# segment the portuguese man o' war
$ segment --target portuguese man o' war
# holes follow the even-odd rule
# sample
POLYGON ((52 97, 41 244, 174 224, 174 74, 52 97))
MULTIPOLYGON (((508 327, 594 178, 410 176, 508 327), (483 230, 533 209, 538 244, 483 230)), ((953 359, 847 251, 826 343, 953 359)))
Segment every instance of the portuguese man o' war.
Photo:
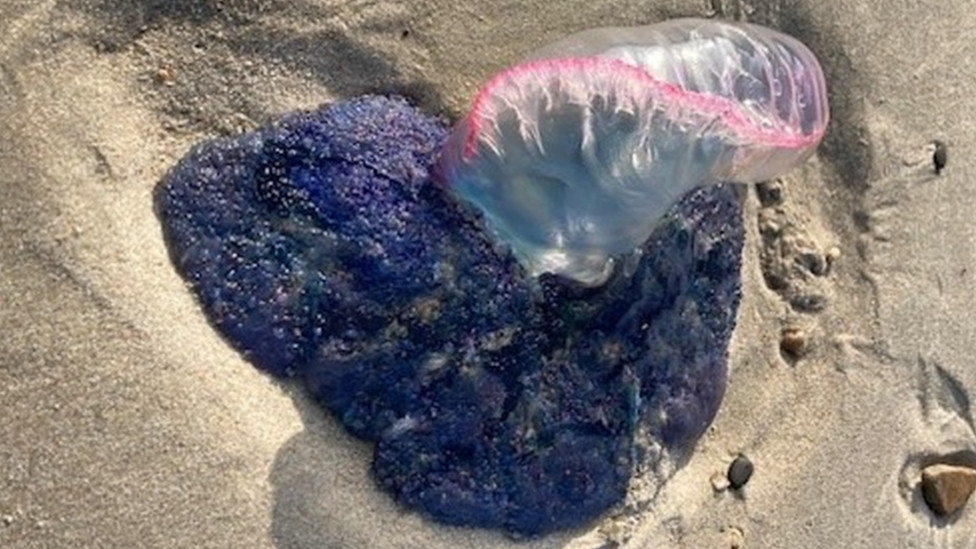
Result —
POLYGON ((640 248, 675 201, 693 188, 725 181, 758 182, 783 174, 808 158, 822 139, 829 116, 823 72, 813 54, 799 41, 770 29, 747 24, 705 20, 681 19, 639 28, 602 28, 582 32, 535 52, 528 60, 495 76, 478 94, 471 111, 453 131, 440 162, 448 187, 483 213, 490 227, 531 273, 555 273, 589 284, 601 284, 613 269, 613 258, 640 248))
MULTIPOLYGON (((423 114, 399 97, 364 96, 293 114, 247 134, 198 144, 167 173, 155 192, 156 208, 172 259, 216 329, 255 366, 279 378, 294 378, 353 435, 375 443, 372 472, 377 484, 406 506, 442 523, 495 528, 527 537, 577 527, 604 514, 623 500, 635 471, 661 450, 687 450, 712 421, 725 389, 728 347, 740 298, 743 230, 739 200, 730 184, 702 185, 732 175, 746 179, 770 176, 807 156, 826 119, 822 96, 810 95, 820 118, 758 104, 747 107, 708 91, 718 89, 692 69, 656 76, 650 92, 614 71, 626 70, 601 60, 549 61, 537 106, 595 91, 579 109, 562 108, 541 124, 540 149, 512 147, 517 131, 535 132, 494 103, 497 120, 485 118, 486 104, 510 98, 511 73, 487 87, 476 111, 451 132, 439 119, 423 114), (617 216, 633 225, 627 236, 638 251, 607 267, 583 257, 597 277, 547 268, 528 260, 539 224, 560 217, 555 207, 565 207, 564 219, 575 224, 577 202, 589 195, 600 231, 617 216), (638 224, 633 209, 652 200, 636 179, 641 173, 683 175, 683 182, 649 187, 674 207, 648 206, 655 222, 638 224), (510 185, 471 176, 522 170, 525 184, 536 158, 543 178, 509 195, 497 192, 510 185), (635 189, 630 200, 595 190, 608 181, 584 182, 583 174, 616 174, 635 189), (619 168, 624 142, 646 146, 637 171, 619 168), (549 189, 537 185, 563 175, 586 194, 549 189), (696 83, 694 92, 658 82, 664 78, 696 83), (490 144, 512 164, 483 159, 490 144), (770 127, 752 125, 763 113, 778 112, 770 127), (671 106, 649 108, 647 101, 680 98, 671 106), (715 116, 706 125, 696 108, 715 116)), ((661 59, 708 59, 719 48, 772 48, 777 39, 806 56, 794 43, 768 31, 722 24, 681 22, 633 31, 603 30, 564 48, 569 56, 586 56, 582 44, 610 52, 613 40, 676 44, 683 31, 688 48, 659 50, 661 59), (761 39, 739 41, 737 31, 761 39)), ((573 253, 604 242, 585 238, 565 242, 573 253)), ((746 59, 769 58, 741 53, 732 72, 746 59)), ((600 262, 620 251, 609 243, 600 262)), ((805 56, 790 70, 811 69, 805 56)))

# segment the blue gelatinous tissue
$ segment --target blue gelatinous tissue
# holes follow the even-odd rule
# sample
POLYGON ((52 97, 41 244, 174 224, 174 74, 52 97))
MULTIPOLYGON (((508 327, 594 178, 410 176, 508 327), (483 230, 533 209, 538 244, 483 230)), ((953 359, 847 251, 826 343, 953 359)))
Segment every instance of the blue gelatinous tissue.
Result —
POLYGON ((635 428, 642 423, 669 445, 695 439, 711 421, 725 387, 725 354, 739 294, 739 257, 743 234, 737 202, 730 187, 692 193, 644 246, 644 255, 598 288, 587 288, 553 276, 532 277, 489 239, 489 234, 429 177, 446 129, 400 100, 369 96, 290 117, 247 136, 206 143, 193 149, 166 177, 157 193, 157 206, 174 262, 191 284, 213 324, 257 366, 279 376, 296 376, 354 435, 378 442, 373 467, 377 482, 404 503, 446 523, 499 527, 528 536, 577 525, 600 514, 622 498, 633 466, 635 428))
POLYGON ((483 212, 490 227, 533 273, 552 272, 590 284, 601 284, 612 271, 614 257, 631 252, 648 238, 661 216, 690 189, 723 181, 757 182, 781 175, 810 156, 823 136, 829 115, 823 73, 814 55, 797 40, 767 28, 709 20, 681 19, 644 27, 591 29, 541 49, 527 61, 499 73, 480 91, 469 114, 455 128, 443 154, 442 167, 451 190, 483 212))
MULTIPOLYGON (((739 300, 743 229, 738 202, 730 185, 689 186, 674 206, 658 211, 647 237, 601 272, 600 284, 542 272, 496 224, 492 204, 507 212, 519 204, 490 188, 479 201, 456 189, 459 175, 480 164, 474 155, 456 157, 456 136, 470 125, 470 117, 453 132, 396 97, 367 96, 291 115, 247 135, 198 144, 165 177, 156 192, 156 205, 173 262, 195 292, 213 326, 258 367, 276 376, 295 378, 354 435, 376 443, 372 472, 378 484, 407 506, 443 523, 498 528, 525 536, 583 525, 621 501, 643 448, 634 433, 648 433, 666 447, 685 448, 708 427, 725 390, 727 349, 739 300)), ((658 152, 699 148, 679 162, 688 170, 711 171, 718 163, 710 154, 719 149, 732 156, 750 148, 746 142, 730 147, 723 138, 695 146, 684 136, 658 152)), ((754 150, 779 166, 782 156, 762 145, 754 150)), ((488 133, 474 132, 474 149, 480 155, 488 133)), ((568 132, 575 118, 567 115, 553 123, 568 132)), ((621 138, 591 132, 588 139, 617 141, 621 138)), ((631 215, 600 205, 599 215, 631 215)), ((585 170, 567 165, 575 183, 585 170)), ((540 222, 529 207, 527 226, 540 222)), ((533 169, 527 156, 514 164, 533 169)), ((598 155, 585 162, 614 162, 598 155)), ((608 131, 620 131, 623 115, 608 131)), ((551 142, 565 148, 571 139, 551 142)), ((618 90, 607 96, 624 101, 618 90)))

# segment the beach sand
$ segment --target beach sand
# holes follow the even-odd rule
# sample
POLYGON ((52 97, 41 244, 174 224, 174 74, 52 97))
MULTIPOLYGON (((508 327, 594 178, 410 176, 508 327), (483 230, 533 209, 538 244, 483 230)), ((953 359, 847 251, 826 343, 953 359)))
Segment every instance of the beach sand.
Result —
POLYGON ((712 0, 515 2, 284 0, 1 1, 0 22, 0 548, 60 547, 483 548, 630 548, 976 547, 976 501, 947 520, 932 516, 917 488, 922 467, 942 460, 976 466, 976 440, 969 398, 975 388, 976 246, 968 153, 976 146, 975 62, 969 45, 976 15, 963 0, 925 2, 712 0), (636 513, 618 514, 590 528, 522 542, 488 531, 443 527, 397 507, 369 478, 370 447, 349 437, 298 389, 261 375, 216 335, 169 261, 151 194, 167 169, 198 140, 249 130, 288 111, 372 91, 404 93, 430 113, 457 116, 485 78, 541 45, 586 27, 647 24, 678 16, 718 17, 762 23, 796 36, 815 50, 827 73, 833 115, 828 137, 814 158, 777 184, 782 200, 763 204, 754 188, 744 196, 747 231, 742 304, 732 349, 728 390, 716 420, 681 468, 663 473, 636 513), (756 472, 740 494, 716 486, 738 452, 752 459, 756 472), (797 357, 779 349, 785 329, 802 329, 806 345, 797 357), (930 142, 946 141, 951 161, 939 177, 932 170, 930 142), (833 259, 820 277, 796 265, 827 255, 833 259))

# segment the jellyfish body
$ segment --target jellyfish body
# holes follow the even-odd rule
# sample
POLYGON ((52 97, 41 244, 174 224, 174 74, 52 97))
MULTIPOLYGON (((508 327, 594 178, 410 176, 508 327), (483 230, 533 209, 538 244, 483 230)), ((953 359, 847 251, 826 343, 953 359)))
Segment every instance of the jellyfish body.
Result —
POLYGON ((682 19, 644 27, 594 29, 580 33, 535 52, 526 61, 495 76, 479 91, 470 113, 453 129, 439 161, 442 181, 454 194, 480 211, 494 235, 509 247, 530 274, 553 273, 591 285, 602 284, 613 270, 614 257, 640 248, 675 202, 691 189, 723 181, 756 182, 776 177, 808 159, 822 138, 829 117, 823 73, 814 55, 801 42, 773 30, 748 24, 682 19))
POLYGON ((275 376, 295 378, 354 435, 375 443, 372 472, 378 484, 403 504, 443 523, 496 528, 525 537, 583 526, 625 499, 634 471, 646 468, 661 447, 680 456, 708 427, 724 394, 729 344, 740 299, 744 231, 739 204, 729 184, 688 190, 721 180, 753 181, 770 177, 809 156, 827 123, 822 81, 811 54, 792 39, 754 27, 688 21, 647 28, 594 30, 558 44, 492 80, 479 95, 472 113, 450 133, 442 123, 397 98, 365 96, 290 115, 249 133, 197 145, 165 175, 154 198, 171 257, 215 327, 255 365, 275 376), (462 202, 474 203, 495 234, 467 215, 462 202), (637 248, 625 268, 613 269, 612 256, 637 248), (535 277, 551 271, 567 277, 535 277))

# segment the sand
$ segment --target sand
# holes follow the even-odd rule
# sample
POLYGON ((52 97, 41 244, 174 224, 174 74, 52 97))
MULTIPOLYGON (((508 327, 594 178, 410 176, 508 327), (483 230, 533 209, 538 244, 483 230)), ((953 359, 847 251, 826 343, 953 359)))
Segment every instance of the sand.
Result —
POLYGON ((719 0, 514 2, 289 0, 73 2, 2 0, 0 4, 0 464, 0 547, 508 548, 597 548, 616 540, 628 548, 976 547, 976 502, 949 520, 933 518, 917 490, 920 467, 945 458, 976 465, 976 434, 969 402, 975 386, 976 237, 969 212, 974 208, 968 151, 976 146, 971 38, 976 16, 964 0, 921 3, 719 0), (538 540, 516 541, 494 532, 441 527, 400 508, 374 488, 368 474, 369 447, 348 437, 297 390, 259 374, 216 335, 169 263, 150 195, 166 169, 198 140, 248 130, 284 112, 370 91, 403 92, 430 112, 456 116, 485 78, 540 45, 590 26, 646 24, 677 16, 712 16, 763 23, 795 35, 817 52, 828 74, 833 120, 818 156, 782 180, 782 204, 763 207, 754 188, 744 196, 749 240, 745 254, 744 297, 733 342, 729 387, 716 421, 682 466, 630 516, 538 540), (739 452, 749 455, 757 470, 740 495, 713 487, 739 452), (798 256, 838 252, 824 277, 794 267, 798 256), (780 336, 785 328, 803 329, 807 347, 798 359, 780 351, 780 336), (929 142, 948 142, 951 162, 941 176, 933 175, 929 142), (784 239, 765 236, 772 223, 786 228, 784 239), (779 268, 784 289, 768 284, 779 268))

